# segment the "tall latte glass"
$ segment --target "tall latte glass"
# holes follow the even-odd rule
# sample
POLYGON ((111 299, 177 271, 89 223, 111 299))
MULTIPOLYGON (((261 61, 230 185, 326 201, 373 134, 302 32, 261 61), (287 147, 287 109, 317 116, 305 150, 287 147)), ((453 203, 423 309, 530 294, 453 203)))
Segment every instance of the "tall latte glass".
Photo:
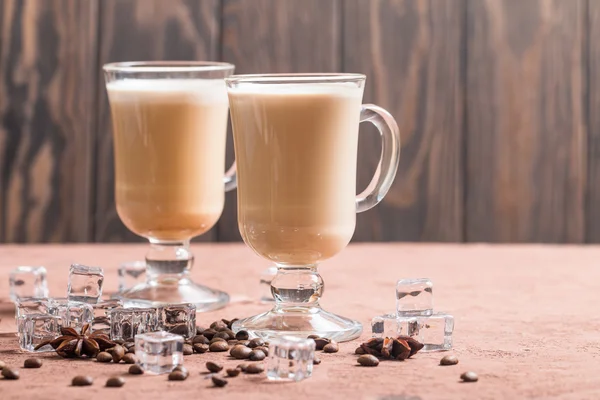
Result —
POLYGON ((365 76, 356 74, 319 74, 315 75, 246 75, 232 76, 226 79, 231 111, 238 176, 238 221, 241 234, 246 244, 262 257, 276 264, 278 271, 271 288, 276 302, 271 311, 238 321, 234 326, 235 330, 243 329, 263 338, 284 334, 302 336, 313 334, 341 341, 354 339, 363 331, 360 323, 325 311, 318 305, 323 289, 323 281, 317 271, 317 264, 341 252, 353 237, 357 212, 365 211, 376 205, 386 194, 395 176, 399 159, 399 134, 397 125, 391 115, 377 106, 361 105, 365 76), (382 138, 382 154, 375 176, 367 189, 356 197, 357 154, 359 123, 368 120, 378 128, 382 138))
POLYGON ((127 303, 195 303, 199 312, 224 306, 229 298, 226 293, 195 284, 187 275, 194 259, 189 247, 191 238, 207 232, 219 220, 224 204, 224 192, 236 188, 235 165, 224 175, 228 104, 224 79, 233 72, 234 66, 226 63, 192 62, 137 62, 104 65, 104 69, 113 125, 115 172, 115 196, 118 215, 127 228, 150 241, 150 249, 146 256, 148 281, 120 294, 127 303))

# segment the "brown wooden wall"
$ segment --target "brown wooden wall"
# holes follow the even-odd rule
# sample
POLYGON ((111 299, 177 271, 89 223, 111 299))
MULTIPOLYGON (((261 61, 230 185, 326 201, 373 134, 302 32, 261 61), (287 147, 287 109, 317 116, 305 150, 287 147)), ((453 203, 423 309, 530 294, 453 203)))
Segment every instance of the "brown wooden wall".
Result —
MULTIPOLYGON (((114 209, 111 126, 100 65, 111 61, 196 59, 234 62, 238 73, 359 71, 368 75, 365 99, 389 109, 399 122, 403 142, 399 175, 385 200, 374 209, 358 216, 355 241, 600 242, 600 143, 600 0, 0 0, 0 242, 117 241, 139 240, 122 226, 114 209)), ((358 186, 367 185, 379 159, 379 139, 372 128, 361 127, 358 186)), ((216 227, 200 240, 238 241, 235 193, 228 193, 223 216, 216 227)), ((233 148, 229 142, 228 163, 233 159, 233 148)))

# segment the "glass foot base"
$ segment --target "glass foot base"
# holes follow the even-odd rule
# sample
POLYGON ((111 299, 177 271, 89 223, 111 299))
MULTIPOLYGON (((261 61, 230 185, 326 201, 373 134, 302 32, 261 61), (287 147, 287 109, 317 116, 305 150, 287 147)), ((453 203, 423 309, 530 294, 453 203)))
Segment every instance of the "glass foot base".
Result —
POLYGON ((258 315, 237 321, 233 325, 233 331, 246 330, 250 335, 267 340, 277 336, 287 335, 305 338, 310 335, 316 335, 340 342, 348 341, 359 337, 362 331, 362 325, 358 322, 328 312, 319 307, 313 307, 307 308, 298 307, 294 308, 276 309, 258 315))
POLYGON ((118 297, 124 302, 125 306, 133 307, 136 306, 158 306, 170 303, 192 303, 196 305, 198 312, 202 312, 214 310, 224 307, 229 301, 229 296, 227 293, 209 288, 205 286, 197 284, 187 278, 179 279, 175 278, 171 280, 167 279, 163 279, 159 281, 151 281, 137 285, 119 294, 118 297))

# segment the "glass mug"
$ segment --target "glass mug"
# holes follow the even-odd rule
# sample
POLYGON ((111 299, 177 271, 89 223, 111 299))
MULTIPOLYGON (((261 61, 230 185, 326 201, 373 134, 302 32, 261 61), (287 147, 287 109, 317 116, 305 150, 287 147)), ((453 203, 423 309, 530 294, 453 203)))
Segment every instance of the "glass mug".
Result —
POLYGON ((187 276, 194 260, 189 245, 192 238, 211 229, 220 217, 224 204, 224 192, 236 188, 235 162, 223 178, 228 112, 228 101, 224 79, 234 71, 234 64, 207 62, 129 62, 104 65, 104 70, 113 126, 115 170, 115 198, 118 215, 127 228, 138 235, 148 238, 151 247, 146 256, 147 281, 118 294, 127 304, 194 303, 200 312, 222 307, 230 300, 227 294, 195 283, 187 276))
POLYGON ((396 122, 388 112, 374 105, 361 105, 366 76, 358 74, 274 74, 270 75, 234 75, 226 79, 232 122, 238 177, 238 224, 244 242, 259 255, 276 264, 278 271, 270 286, 276 303, 272 310, 234 323, 234 330, 246 330, 255 335, 266 339, 281 334, 307 337, 310 333, 340 341, 350 340, 359 336, 362 330, 361 323, 325 311, 318 305, 323 289, 323 281, 317 271, 318 263, 335 255, 346 247, 354 233, 357 212, 363 212, 377 205, 388 191, 394 179, 399 162, 400 138, 396 122), (356 197, 356 181, 359 122, 372 122, 382 136, 382 153, 376 173, 367 189, 356 197))

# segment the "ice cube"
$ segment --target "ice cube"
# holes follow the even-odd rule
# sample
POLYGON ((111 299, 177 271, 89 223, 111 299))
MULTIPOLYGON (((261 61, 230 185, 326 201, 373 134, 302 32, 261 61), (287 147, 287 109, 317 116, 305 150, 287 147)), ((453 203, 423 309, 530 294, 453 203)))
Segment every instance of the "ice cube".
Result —
POLYGON ((184 339, 182 336, 166 332, 148 332, 150 333, 138 334, 135 338, 135 353, 138 360, 138 364, 147 372, 158 374, 163 374, 171 372, 177 366, 183 364, 183 349, 184 339))
POLYGON ((11 271, 9 278, 10 292, 10 297, 13 302, 15 302, 20 298, 34 297, 35 298, 43 298, 48 297, 49 293, 47 285, 46 276, 47 272, 45 268, 41 266, 20 266, 11 271))
POLYGON ((44 346, 37 350, 33 349, 39 344, 48 340, 52 340, 61 335, 60 330, 62 322, 60 317, 44 314, 27 314, 21 317, 22 322, 20 331, 19 332, 19 344, 21 349, 31 352, 43 352, 54 351, 54 349, 49 345, 44 346))
POLYGON ((155 332, 161 330, 159 311, 157 308, 148 307, 150 308, 116 308, 109 310, 110 326, 110 336, 112 340, 123 340, 125 341, 133 339, 138 334, 149 332, 155 332))
POLYGON ((118 299, 110 299, 112 300, 101 301, 95 304, 91 305, 93 309, 94 316, 91 327, 93 332, 101 331, 103 333, 110 336, 110 318, 109 314, 110 310, 117 308, 123 307, 123 302, 118 299))
POLYGON ((372 337, 396 337, 402 335, 407 335, 414 330, 414 326, 417 322, 416 317, 398 317, 394 314, 387 314, 374 317, 371 321, 372 337))
POLYGON ((266 374, 268 379, 276 381, 299 381, 308 378, 312 375, 315 346, 315 341, 311 339, 306 339, 288 336, 281 336, 270 339, 269 355, 266 361, 266 374))
POLYGON ((433 283, 428 278, 421 278, 417 279, 404 279, 397 281, 396 288, 396 308, 398 316, 425 316, 433 314, 433 283))
POLYGON ((48 310, 51 315, 57 316, 62 319, 62 326, 74 328, 76 331, 80 332, 84 324, 92 324, 94 316, 94 312, 92 306, 86 303, 76 301, 72 301, 66 298, 52 298, 48 300, 48 310))
POLYGON ((424 345, 422 352, 444 351, 452 349, 452 336, 454 328, 454 317, 449 314, 441 312, 436 312, 430 316, 424 317, 416 317, 416 323, 411 325, 408 335, 413 337, 424 345))
POLYGON ((102 268, 97 267, 93 267, 77 264, 73 264, 70 268, 68 287, 68 300, 96 304, 102 295, 102 289, 104 278, 104 274, 102 268))
POLYGON ((196 305, 189 303, 182 304, 173 304, 159 308, 161 321, 160 321, 162 330, 183 336, 185 338, 190 338, 196 335, 196 305))
POLYGON ((49 315, 49 303, 48 299, 42 298, 33 298, 19 298, 16 303, 15 312, 15 318, 17 326, 17 331, 19 334, 23 332, 25 317, 27 315, 34 314, 49 315))
POLYGON ((118 271, 119 281, 119 292, 122 292, 135 286, 136 284, 145 282, 146 268, 146 261, 133 261, 121 264, 118 271))
POLYGON ((260 292, 260 301, 265 302, 274 302, 274 298, 271 291, 271 282, 275 277, 277 273, 277 267, 272 266, 262 271, 260 278, 259 284, 260 292))

